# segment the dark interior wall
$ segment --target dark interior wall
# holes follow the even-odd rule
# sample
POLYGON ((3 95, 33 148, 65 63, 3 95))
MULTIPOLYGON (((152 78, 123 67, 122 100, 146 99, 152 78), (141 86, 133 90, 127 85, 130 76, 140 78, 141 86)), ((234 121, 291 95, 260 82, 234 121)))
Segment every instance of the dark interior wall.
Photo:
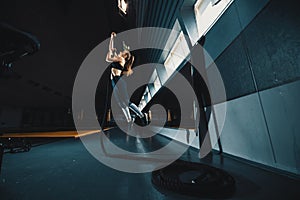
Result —
POLYGON ((222 75, 226 89, 228 100, 243 96, 255 92, 260 91, 294 81, 299 80, 300 76, 300 21, 297 6, 294 5, 292 0, 283 3, 282 1, 272 0, 262 12, 254 18, 254 19, 240 34, 222 53, 215 61, 222 75))
POLYGON ((246 52, 243 45, 242 37, 241 35, 236 38, 224 52, 217 58, 215 62, 221 74, 224 84, 226 91, 227 100, 231 100, 231 99, 239 97, 255 92, 256 90, 251 71, 249 67, 249 63, 248 61, 246 52))
POLYGON ((8 127, 18 127, 21 125, 22 117, 22 109, 18 108, 8 107, 1 107, 0 110, 0 131, 8 127))
POLYGON ((70 109, 62 108, 51 108, 53 109, 45 108, 23 108, 7 106, 2 106, 0 109, 0 133, 13 132, 24 132, 39 131, 62 130, 69 129, 74 129, 72 114, 70 109))
POLYGON ((26 56, 20 60, 16 61, 10 69, 4 74, 0 74, 0 106, 3 110, 1 124, 3 121, 3 126, 12 128, 33 127, 51 128, 68 126, 71 124, 67 110, 71 108, 73 84, 78 70, 84 59, 91 50, 101 42, 109 37, 111 31, 120 31, 131 24, 125 23, 119 15, 117 9, 117 1, 103 0, 105 1, 90 0, 86 1, 74 0, 66 0, 62 1, 58 0, 30 0, 26 1, 12 0, 12 1, 0 1, 0 22, 10 25, 18 29, 32 34, 37 37, 41 45, 40 51, 30 56, 26 56), (6 112, 6 111, 18 109, 18 112, 6 112))
POLYGON ((27 1, 13 0, 11 1, 1 1, 0 6, 0 22, 6 23, 16 28, 30 33, 36 36, 40 42, 41 46, 40 50, 32 56, 28 56, 14 63, 12 68, 13 72, 19 75, 19 79, 0 77, 0 92, 5 94, 0 100, 1 105, 5 105, 25 107, 35 106, 36 107, 70 107, 73 84, 77 72, 84 59, 91 50, 102 41, 108 38, 112 29, 116 29, 121 20, 114 20, 113 15, 118 15, 116 6, 114 10, 106 4, 107 1, 98 1, 94 0, 84 1, 76 0, 56 1, 58 0, 50 1, 31 0, 27 1), (109 15, 110 21, 108 19, 109 15))
POLYGON ((290 172, 300 174, 299 159, 300 152, 299 147, 300 142, 299 131, 300 127, 298 122, 299 116, 300 78, 300 42, 300 20, 297 1, 293 0, 284 1, 276 0, 270 0, 254 15, 250 11, 258 1, 242 0, 236 0, 208 33, 205 47, 214 59, 221 73, 225 85, 227 97, 227 110, 225 122, 221 137, 224 152, 269 166, 290 172), (252 20, 248 17, 246 15, 252 16, 252 20), (249 24, 245 22, 248 18, 249 24))
POLYGON ((74 127, 71 110, 69 109, 60 108, 52 109, 40 109, 28 108, 23 110, 22 115, 22 120, 21 125, 22 131, 37 130, 56 130, 69 129, 73 129, 74 127))
POLYGON ((298 80, 300 76, 300 21, 298 5, 297 1, 290 0, 286 1, 273 0, 268 6, 246 29, 243 34, 245 41, 245 47, 250 59, 250 66, 253 70, 259 91, 284 84, 293 81, 298 80))

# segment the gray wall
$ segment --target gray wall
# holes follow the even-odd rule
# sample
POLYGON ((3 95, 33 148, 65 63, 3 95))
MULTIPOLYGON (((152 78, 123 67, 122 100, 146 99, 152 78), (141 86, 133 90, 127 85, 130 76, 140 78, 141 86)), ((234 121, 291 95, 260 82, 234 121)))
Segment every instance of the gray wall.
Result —
POLYGON ((299 100, 300 96, 300 46, 300 18, 298 8, 295 1, 290 0, 286 1, 274 0, 269 1, 236 0, 212 29, 208 32, 205 47, 214 59, 222 75, 226 89, 228 99, 227 106, 228 112, 221 138, 224 150, 227 153, 266 165, 294 173, 300 174, 300 126, 298 122, 300 110, 299 100))

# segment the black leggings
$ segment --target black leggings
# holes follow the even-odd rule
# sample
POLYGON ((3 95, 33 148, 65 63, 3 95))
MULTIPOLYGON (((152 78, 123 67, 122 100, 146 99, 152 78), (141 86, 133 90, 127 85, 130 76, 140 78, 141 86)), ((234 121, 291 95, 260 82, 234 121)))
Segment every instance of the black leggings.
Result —
POLYGON ((124 109, 127 107, 129 107, 135 114, 141 118, 145 116, 144 115, 138 108, 134 103, 130 102, 130 99, 127 90, 127 83, 120 77, 122 76, 112 76, 112 81, 111 79, 112 85, 112 87, 114 91, 114 96, 119 106, 124 109), (118 86, 117 83, 117 82, 119 82, 118 86))

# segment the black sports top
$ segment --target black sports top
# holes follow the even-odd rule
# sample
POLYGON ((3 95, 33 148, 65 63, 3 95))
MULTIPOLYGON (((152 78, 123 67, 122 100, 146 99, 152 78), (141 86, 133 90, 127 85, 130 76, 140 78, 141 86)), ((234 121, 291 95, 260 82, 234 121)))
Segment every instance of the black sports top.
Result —
POLYGON ((111 64, 111 68, 116 68, 114 69, 122 70, 123 72, 124 67, 118 62, 114 62, 112 63, 111 64))

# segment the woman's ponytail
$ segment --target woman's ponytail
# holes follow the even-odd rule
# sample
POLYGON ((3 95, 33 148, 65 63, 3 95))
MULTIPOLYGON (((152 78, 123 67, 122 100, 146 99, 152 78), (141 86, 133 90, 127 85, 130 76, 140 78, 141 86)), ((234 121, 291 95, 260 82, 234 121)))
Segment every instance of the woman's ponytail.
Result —
POLYGON ((133 56, 129 54, 129 58, 126 62, 124 66, 123 74, 127 76, 131 75, 133 73, 132 66, 134 62, 134 56, 133 56))

